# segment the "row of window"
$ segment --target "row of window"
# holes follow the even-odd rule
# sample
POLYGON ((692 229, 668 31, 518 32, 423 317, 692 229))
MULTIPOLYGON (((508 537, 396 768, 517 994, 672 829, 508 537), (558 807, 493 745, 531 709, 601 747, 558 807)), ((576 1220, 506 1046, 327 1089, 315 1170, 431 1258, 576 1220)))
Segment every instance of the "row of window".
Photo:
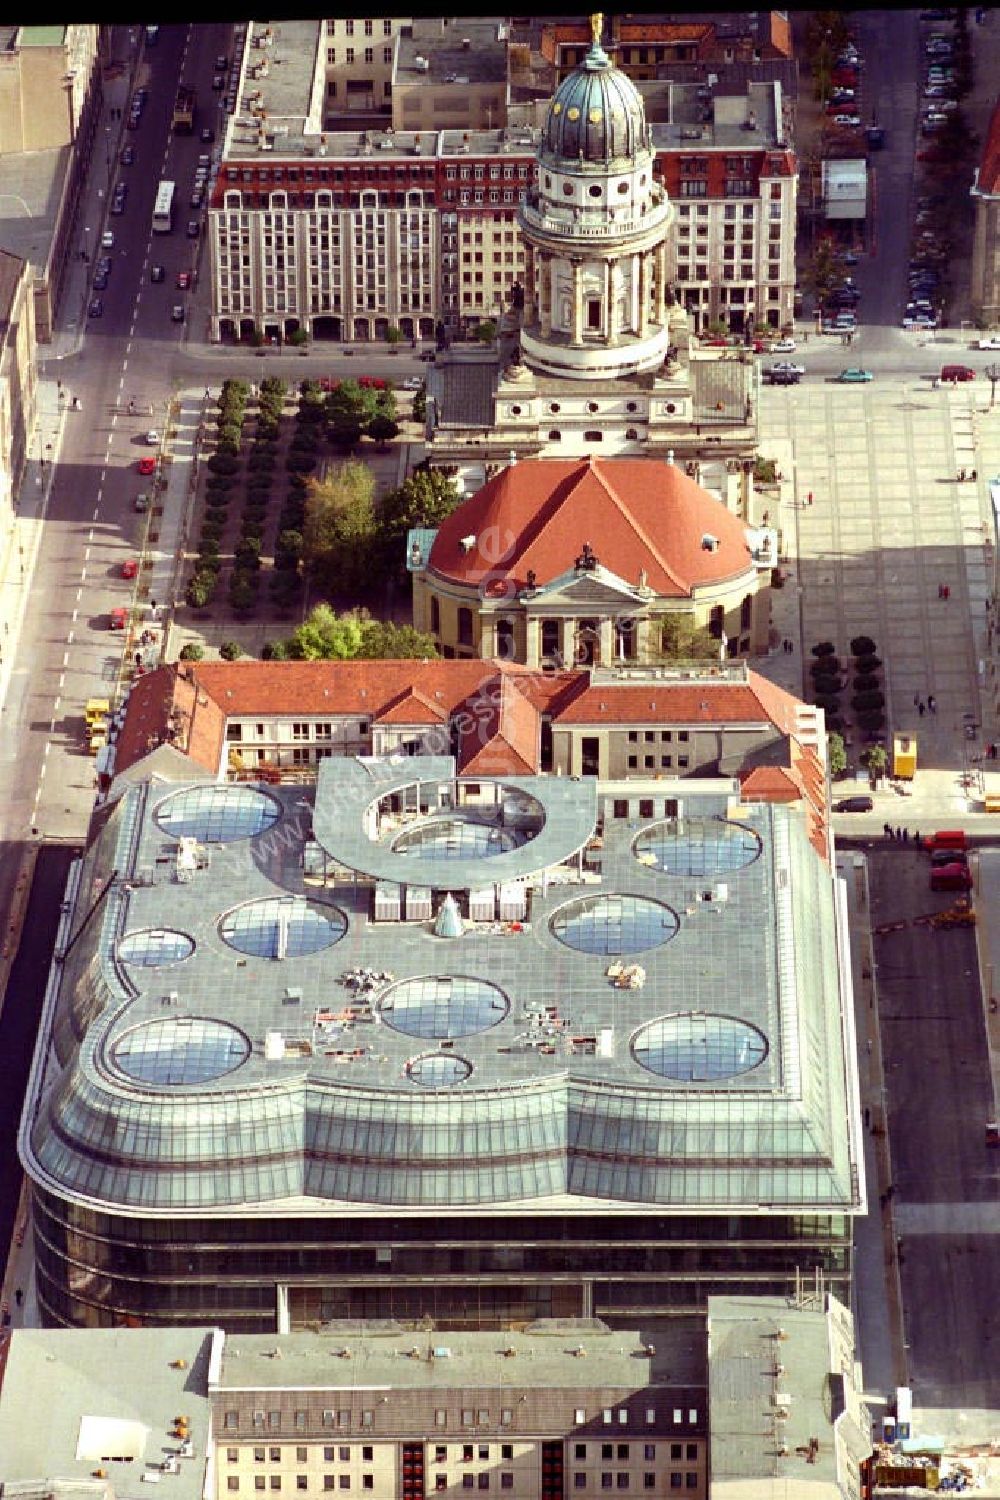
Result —
MULTIPOLYGON (((356 1412, 348 1408, 322 1410, 322 1427, 348 1429, 358 1424, 361 1428, 372 1428, 375 1410, 362 1408, 359 1423, 356 1412)), ((266 1428, 271 1431, 281 1431, 284 1417, 280 1409, 258 1409, 253 1410, 252 1423, 255 1428, 266 1428)), ((460 1422, 463 1427, 488 1426, 494 1418, 490 1408, 464 1408, 460 1409, 460 1422)), ((638 1419, 626 1407, 601 1409, 601 1420, 606 1427, 615 1424, 625 1426, 638 1419)), ((293 1412, 293 1429, 303 1431, 315 1424, 315 1412, 300 1408, 293 1412)), ((236 1409, 225 1409, 223 1417, 223 1431, 237 1431, 240 1426, 240 1412, 236 1409)), ((436 1429, 449 1427, 449 1412, 447 1408, 436 1408, 434 1422, 436 1429)), ((685 1424, 685 1408, 672 1408, 672 1425, 677 1427, 685 1424)), ((586 1408, 576 1408, 573 1422, 579 1427, 590 1419, 586 1408)), ((500 1425, 509 1425, 513 1419, 513 1408, 500 1408, 500 1425)), ((658 1421, 657 1408, 652 1407, 645 1409, 645 1420, 649 1427, 658 1421)), ((691 1427, 698 1422, 698 1408, 687 1408, 686 1421, 691 1427)), ((370 1457, 372 1448, 362 1446, 362 1459, 370 1457)), ((231 738, 230 731, 241 726, 231 724, 227 729, 227 738, 231 738)), ((264 725, 257 725, 258 732, 262 734, 264 725)))
MULTIPOLYGON (((330 35, 335 35, 337 25, 342 23, 344 30, 344 36, 354 37, 356 23, 354 19, 347 19, 340 21, 328 19, 326 23, 327 30, 330 35)), ((392 23, 391 18, 381 18, 382 36, 392 36, 392 23)), ((363 22, 364 36, 371 37, 374 33, 374 21, 366 18, 363 22)))
MULTIPOLYGON (((363 51, 363 59, 365 63, 371 65, 375 60, 375 48, 366 46, 363 51)), ((385 45, 382 49, 382 62, 386 65, 391 64, 393 55, 393 48, 385 45)), ((337 60, 337 50, 333 47, 327 47, 327 65, 336 66, 337 60)), ((352 66, 355 62, 355 48, 347 47, 345 53, 345 63, 352 66)))
MULTIPOLYGON (((633 1489, 633 1476, 624 1469, 612 1474, 605 1469, 600 1478, 600 1490, 616 1490, 627 1491, 633 1489)), ((690 1472, 683 1474, 674 1472, 670 1477, 670 1489, 675 1490, 697 1490, 699 1483, 698 1473, 690 1472)), ((351 1491, 351 1475, 322 1475, 322 1488, 326 1491, 351 1491)), ((490 1490, 490 1473, 482 1475, 461 1475, 460 1481, 461 1490, 490 1490)), ((254 1475, 253 1490, 282 1491, 282 1475, 254 1475)), ((573 1474, 573 1490, 590 1490, 592 1477, 582 1469, 573 1474)), ((446 1472, 435 1476, 435 1493, 444 1493, 452 1487, 446 1472)), ((240 1475, 229 1475, 226 1479, 226 1490, 230 1494, 240 1494, 240 1475)), ((658 1477, 646 1470, 642 1477, 642 1490, 656 1490, 658 1477)), ((502 1472, 499 1476, 499 1488, 509 1491, 514 1489, 514 1475, 502 1472)), ((309 1475, 295 1475, 295 1491, 309 1491, 309 1475)), ((361 1475, 361 1491, 375 1491, 375 1475, 361 1475)))

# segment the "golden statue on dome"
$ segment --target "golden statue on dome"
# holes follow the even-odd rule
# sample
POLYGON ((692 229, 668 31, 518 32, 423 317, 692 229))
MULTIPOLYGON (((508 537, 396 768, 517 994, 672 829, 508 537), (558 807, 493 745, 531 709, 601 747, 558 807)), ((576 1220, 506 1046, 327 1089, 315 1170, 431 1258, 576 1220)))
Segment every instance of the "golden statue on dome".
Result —
POLYGON ((602 44, 603 20, 603 13, 592 13, 589 17, 589 22, 591 30, 592 44, 592 49, 596 50, 600 48, 602 44))

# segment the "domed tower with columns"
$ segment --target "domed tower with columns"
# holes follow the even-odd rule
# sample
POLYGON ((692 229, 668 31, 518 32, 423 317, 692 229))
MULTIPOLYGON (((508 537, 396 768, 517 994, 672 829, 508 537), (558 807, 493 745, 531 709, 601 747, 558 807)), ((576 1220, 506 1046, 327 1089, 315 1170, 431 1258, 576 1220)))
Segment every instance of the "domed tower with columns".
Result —
POLYGON ((615 66, 601 44, 602 16, 591 16, 592 44, 583 62, 563 81, 549 104, 539 152, 537 182, 520 206, 519 225, 525 249, 525 291, 521 335, 521 352, 528 367, 553 376, 584 381, 633 374, 662 367, 670 345, 671 296, 667 281, 667 237, 675 214, 662 185, 654 180, 651 138, 640 95, 628 76, 615 66))

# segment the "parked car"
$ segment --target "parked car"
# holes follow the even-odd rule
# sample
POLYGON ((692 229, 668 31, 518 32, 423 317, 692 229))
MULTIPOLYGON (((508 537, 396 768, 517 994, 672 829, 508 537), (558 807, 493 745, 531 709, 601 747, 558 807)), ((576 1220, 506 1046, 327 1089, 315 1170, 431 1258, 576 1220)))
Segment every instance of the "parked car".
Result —
POLYGON ((215 137, 215 132, 212 127, 206 126, 201 129, 200 138, 202 143, 210 143, 214 141, 215 137))
POLYGON ((155 457, 147 455, 140 458, 137 464, 138 474, 145 476, 154 475, 156 471, 157 461, 155 457))
POLYGON ((226 80, 223 74, 217 74, 213 77, 212 84, 212 89, 217 92, 222 91, 225 87, 226 80))
POLYGON ((402 389, 409 391, 416 391, 421 389, 424 384, 423 378, 416 376, 405 378, 402 384, 402 389))
POLYGON ((158 447, 160 442, 160 435, 158 430, 152 429, 145 433, 145 441, 147 446, 158 447))
POLYGON ((134 148, 130 145, 126 145, 122 150, 120 154, 120 161, 122 166, 129 166, 133 164, 135 159, 135 155, 134 148))
POLYGON ((197 221, 188 221, 186 232, 188 238, 197 238, 199 234, 199 225, 197 221))
POLYGON ((951 890, 966 891, 971 889, 973 882, 971 873, 967 864, 955 862, 932 867, 930 878, 930 890, 951 890))
POLYGON ((165 271, 163 266, 159 264, 153 264, 150 269, 150 279, 153 284, 163 282, 165 275, 165 271))
POLYGON ((110 229, 103 231, 101 242, 102 248, 109 249, 114 246, 114 232, 110 229))
POLYGON ((804 365, 788 361, 779 361, 769 368, 775 371, 801 376, 806 373, 804 365))
POLYGON ((874 806, 872 797, 868 795, 854 795, 839 800, 833 804, 833 811, 840 813, 860 813, 871 812, 874 806))
POLYGON ((191 282, 191 273, 187 271, 179 271, 176 277, 176 285, 178 289, 185 290, 190 288, 191 282))
POLYGON ((859 115, 853 114, 838 114, 834 115, 834 123, 839 126, 854 128, 861 126, 861 119, 859 115))
POLYGON ((777 354, 795 352, 797 346, 795 340, 790 338, 786 338, 775 341, 771 346, 771 352, 777 354))
POLYGON ((103 291, 107 289, 109 278, 107 271, 99 271, 94 275, 93 287, 94 291, 103 291))
POLYGON ((835 380, 841 383, 864 383, 871 382, 873 378, 872 372, 858 367, 850 367, 842 370, 835 380))
POLYGON ((171 320, 176 323, 184 323, 184 307, 180 304, 176 304, 172 307, 171 314, 171 320))
POLYGON ((962 383, 975 379, 976 372, 973 368, 955 364, 950 364, 942 367, 939 378, 944 382, 962 383))
POLYGON ((1000 351, 1000 335, 990 335, 980 338, 977 342, 976 346, 979 350, 986 351, 1000 351))
POLYGON ((774 366, 764 371, 764 381, 771 385, 793 385, 798 384, 800 377, 795 371, 787 369, 779 369, 774 366))
POLYGON ((100 318, 103 314, 103 301, 98 297, 94 297, 90 302, 88 309, 88 317, 93 319, 100 318))
POLYGON ((128 619, 128 608, 121 606, 113 608, 110 612, 109 627, 112 631, 125 631, 128 619))
POLYGON ((134 557, 124 560, 121 566, 121 575, 123 579, 130 580, 136 578, 138 570, 138 561, 134 557))

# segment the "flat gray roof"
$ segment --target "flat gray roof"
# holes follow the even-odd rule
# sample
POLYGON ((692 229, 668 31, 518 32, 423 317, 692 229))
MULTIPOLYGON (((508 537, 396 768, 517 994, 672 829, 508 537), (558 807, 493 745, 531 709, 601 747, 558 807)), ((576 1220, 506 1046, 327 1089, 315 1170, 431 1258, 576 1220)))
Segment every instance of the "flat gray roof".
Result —
POLYGON ((504 18, 462 17, 450 22, 442 20, 439 28, 427 21, 400 30, 394 70, 394 82, 406 84, 426 84, 431 87, 447 84, 502 82, 506 79, 506 42, 497 39, 498 27, 504 24, 504 18), (419 67, 417 59, 423 59, 427 67, 419 67), (466 38, 471 45, 464 46, 466 38))
POLYGON ((661 1323, 652 1346, 641 1332, 611 1329, 598 1320, 541 1320, 518 1332, 426 1332, 389 1324, 340 1323, 325 1326, 321 1334, 227 1335, 216 1389, 277 1388, 326 1389, 347 1384, 353 1391, 379 1387, 414 1391, 505 1386, 548 1389, 601 1387, 635 1390, 650 1385, 690 1386, 704 1383, 704 1321, 679 1318, 670 1330, 661 1323))
MULTIPOLYGON (((49 257, 65 175, 69 165, 71 147, 63 146, 47 150, 0 154, 0 245, 27 261, 35 274, 44 272, 49 257)), ((84 226, 82 217, 78 228, 81 239, 84 226)))
POLYGON ((194 1457, 178 1459, 177 1472, 163 1478, 173 1500, 202 1500, 206 1478, 206 1453, 209 1427, 208 1380, 213 1339, 220 1337, 217 1329, 193 1327, 165 1329, 15 1329, 11 1332, 0 1404, 0 1450, 3 1481, 88 1481, 88 1492, 95 1468, 106 1469, 109 1491, 120 1497, 140 1493, 142 1476, 179 1451, 182 1441, 171 1436, 176 1415, 188 1416, 194 1457))

